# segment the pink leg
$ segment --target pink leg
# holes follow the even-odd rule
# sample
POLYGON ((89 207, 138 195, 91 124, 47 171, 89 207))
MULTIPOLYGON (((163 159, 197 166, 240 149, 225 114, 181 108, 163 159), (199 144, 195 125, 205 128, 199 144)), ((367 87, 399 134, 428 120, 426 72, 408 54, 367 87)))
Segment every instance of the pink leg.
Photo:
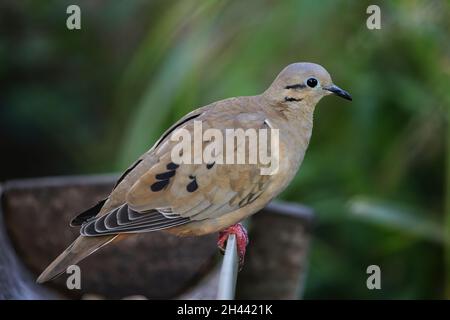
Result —
POLYGON ((249 241, 248 235, 246 230, 240 222, 236 224, 231 226, 219 232, 219 236, 217 244, 219 248, 222 252, 225 252, 226 242, 230 234, 234 234, 236 237, 237 248, 239 259, 239 265, 241 270, 244 263, 244 259, 246 250, 246 246, 248 245, 249 241))

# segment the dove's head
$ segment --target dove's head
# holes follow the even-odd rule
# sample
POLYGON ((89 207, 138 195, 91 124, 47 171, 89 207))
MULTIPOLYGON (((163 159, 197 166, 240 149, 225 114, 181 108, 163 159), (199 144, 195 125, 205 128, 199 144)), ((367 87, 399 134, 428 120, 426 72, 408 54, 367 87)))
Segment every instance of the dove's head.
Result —
POLYGON ((314 107, 321 98, 327 95, 334 94, 348 100, 352 100, 351 95, 333 83, 330 74, 320 65, 312 63, 303 62, 291 64, 282 70, 265 94, 279 102, 285 103, 294 107, 304 105, 314 107))

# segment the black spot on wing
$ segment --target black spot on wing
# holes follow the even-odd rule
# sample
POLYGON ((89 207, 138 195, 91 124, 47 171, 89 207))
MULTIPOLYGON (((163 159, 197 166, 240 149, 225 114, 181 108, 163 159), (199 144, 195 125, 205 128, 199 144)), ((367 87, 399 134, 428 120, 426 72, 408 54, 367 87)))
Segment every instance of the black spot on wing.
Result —
POLYGON ((150 187, 150 188, 153 192, 157 192, 163 190, 169 184, 169 180, 163 180, 153 183, 150 187))
POLYGON ((208 170, 212 168, 215 164, 215 162, 212 163, 208 164, 207 163, 206 167, 208 170))
POLYGON ((171 162, 166 166, 167 170, 176 170, 179 166, 179 165, 172 162, 171 162))
MULTIPOLYGON (((170 178, 172 178, 176 173, 176 168, 169 171, 158 174, 155 175, 156 180, 161 180, 154 183, 150 187, 152 191, 156 192, 161 190, 165 188, 170 182, 170 178)), ((170 165, 172 164, 178 167, 178 166, 170 162, 168 166, 167 164, 167 168, 171 168, 175 167, 170 165)))
POLYGON ((175 170, 171 170, 173 171, 169 171, 162 173, 158 174, 154 177, 158 180, 167 180, 174 176, 176 172, 175 170))
POLYGON ((193 182, 192 180, 189 184, 188 184, 186 188, 188 192, 193 192, 197 190, 198 189, 198 185, 196 180, 194 176, 193 182))

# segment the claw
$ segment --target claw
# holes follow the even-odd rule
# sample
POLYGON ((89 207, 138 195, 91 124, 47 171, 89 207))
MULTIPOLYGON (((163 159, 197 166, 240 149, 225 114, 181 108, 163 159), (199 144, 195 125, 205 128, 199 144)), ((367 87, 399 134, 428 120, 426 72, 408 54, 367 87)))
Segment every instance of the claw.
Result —
POLYGON ((233 233, 236 237, 237 250, 239 258, 239 270, 241 270, 243 266, 246 250, 246 246, 248 245, 249 241, 247 230, 243 226, 240 222, 236 224, 231 226, 225 229, 220 232, 217 244, 220 251, 223 253, 225 252, 227 239, 233 233))

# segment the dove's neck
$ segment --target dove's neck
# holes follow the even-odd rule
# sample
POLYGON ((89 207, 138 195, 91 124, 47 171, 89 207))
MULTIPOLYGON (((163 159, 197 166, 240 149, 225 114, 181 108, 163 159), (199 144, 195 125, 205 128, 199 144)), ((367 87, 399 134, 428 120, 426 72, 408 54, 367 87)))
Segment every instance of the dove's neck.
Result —
POLYGON ((262 96, 262 99, 266 100, 266 103, 263 103, 265 110, 274 120, 280 128, 285 129, 291 134, 298 135, 302 138, 307 138, 308 142, 310 137, 313 126, 313 117, 316 104, 316 101, 282 102, 272 101, 267 101, 266 97, 262 96))
POLYGON ((297 103, 297 106, 293 107, 292 106, 287 108, 284 106, 279 107, 278 112, 285 116, 285 130, 289 137, 288 138, 293 140, 296 143, 294 145, 298 146, 300 153, 304 153, 308 147, 311 136, 312 135, 314 106, 306 105, 300 105, 303 103, 297 103))
POLYGON ((300 164, 308 146, 312 134, 313 124, 313 116, 316 103, 309 103, 305 101, 295 102, 280 102, 268 101, 266 97, 262 96, 261 98, 266 102, 260 104, 264 106, 265 110, 274 126, 275 127, 280 129, 280 138, 285 140, 293 148, 298 149, 292 154, 296 154, 299 157, 298 160, 300 164))

